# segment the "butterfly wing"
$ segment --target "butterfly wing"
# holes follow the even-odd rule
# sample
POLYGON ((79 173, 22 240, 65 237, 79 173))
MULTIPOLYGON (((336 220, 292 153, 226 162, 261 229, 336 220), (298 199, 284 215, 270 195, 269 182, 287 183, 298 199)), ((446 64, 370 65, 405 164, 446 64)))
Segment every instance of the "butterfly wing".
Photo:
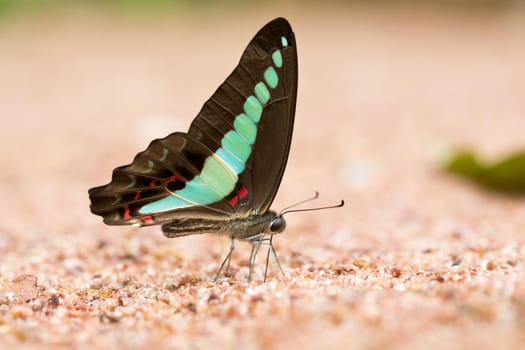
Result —
POLYGON ((218 220, 225 220, 233 216, 244 216, 254 213, 264 213, 270 205, 278 189, 288 156, 294 119, 297 84, 297 59, 294 35, 288 22, 281 17, 269 23, 258 32, 245 50, 237 67, 204 105, 191 125, 187 134, 177 132, 152 142, 145 151, 138 154, 130 165, 119 167, 114 170, 111 183, 90 189, 91 211, 95 214, 103 216, 105 223, 116 225, 124 224, 147 225, 157 224, 185 218, 206 218, 218 220))
MULTIPOLYGON (((251 153, 246 161, 244 169, 239 175, 239 180, 234 190, 226 199, 234 206, 237 215, 261 214, 267 211, 277 193, 286 165, 291 142, 295 112, 298 74, 295 36, 288 21, 283 18, 277 18, 262 28, 251 41, 244 52, 237 67, 206 103, 190 127, 188 134, 199 140, 213 150, 224 148, 224 139, 221 143, 222 136, 234 130, 251 146, 251 153)), ((245 155, 240 150, 238 156, 242 160, 245 155)))

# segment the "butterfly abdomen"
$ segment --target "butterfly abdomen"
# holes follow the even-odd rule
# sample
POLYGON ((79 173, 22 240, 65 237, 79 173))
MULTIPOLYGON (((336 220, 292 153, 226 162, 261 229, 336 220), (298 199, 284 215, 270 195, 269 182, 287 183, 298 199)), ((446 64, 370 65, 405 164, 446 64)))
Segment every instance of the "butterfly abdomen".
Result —
POLYGON ((183 219, 169 222, 162 225, 162 230, 165 236, 169 238, 180 237, 195 234, 208 233, 220 233, 222 230, 222 220, 196 219, 183 219))

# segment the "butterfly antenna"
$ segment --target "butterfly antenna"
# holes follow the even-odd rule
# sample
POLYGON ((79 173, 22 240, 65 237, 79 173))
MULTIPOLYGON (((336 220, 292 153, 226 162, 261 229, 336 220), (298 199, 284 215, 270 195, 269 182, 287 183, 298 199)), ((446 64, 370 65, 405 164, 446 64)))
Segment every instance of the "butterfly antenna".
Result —
POLYGON ((288 213, 294 212, 313 211, 322 210, 326 209, 339 208, 344 206, 344 200, 341 200, 341 201, 339 204, 330 206, 319 207, 303 209, 289 210, 285 211, 280 214, 281 216, 288 213))
POLYGON ((282 210, 279 214, 279 216, 283 216, 285 214, 293 212, 313 211, 322 210, 326 209, 339 208, 344 206, 344 200, 341 200, 340 204, 335 205, 319 207, 302 209, 287 210, 297 205, 301 204, 310 200, 316 199, 318 197, 318 193, 316 191, 316 196, 313 198, 304 201, 292 206, 286 208, 282 210))
POLYGON ((284 210, 283 208, 279 214, 279 216, 280 216, 286 212, 287 210, 305 203, 311 201, 315 200, 319 197, 319 193, 320 192, 316 191, 314 196, 301 201, 284 208, 284 210))

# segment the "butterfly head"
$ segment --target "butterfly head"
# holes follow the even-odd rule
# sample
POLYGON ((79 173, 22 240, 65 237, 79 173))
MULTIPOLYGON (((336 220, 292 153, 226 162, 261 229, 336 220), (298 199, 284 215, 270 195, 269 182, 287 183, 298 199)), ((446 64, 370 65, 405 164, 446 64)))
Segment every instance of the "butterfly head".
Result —
POLYGON ((269 229, 271 234, 273 234, 280 233, 284 231, 286 227, 286 222, 284 218, 282 215, 278 215, 270 222, 269 229))

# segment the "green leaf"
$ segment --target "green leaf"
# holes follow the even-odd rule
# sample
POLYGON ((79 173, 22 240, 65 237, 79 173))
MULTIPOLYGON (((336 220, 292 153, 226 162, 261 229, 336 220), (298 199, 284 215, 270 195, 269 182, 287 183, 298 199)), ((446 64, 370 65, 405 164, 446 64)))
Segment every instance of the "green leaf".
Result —
POLYGON ((451 152, 448 156, 445 162, 445 169, 451 172, 465 176, 473 180, 479 184, 491 189, 512 194, 525 195, 525 151, 520 151, 501 158, 499 161, 489 162, 484 161, 471 150, 460 149, 451 152))

